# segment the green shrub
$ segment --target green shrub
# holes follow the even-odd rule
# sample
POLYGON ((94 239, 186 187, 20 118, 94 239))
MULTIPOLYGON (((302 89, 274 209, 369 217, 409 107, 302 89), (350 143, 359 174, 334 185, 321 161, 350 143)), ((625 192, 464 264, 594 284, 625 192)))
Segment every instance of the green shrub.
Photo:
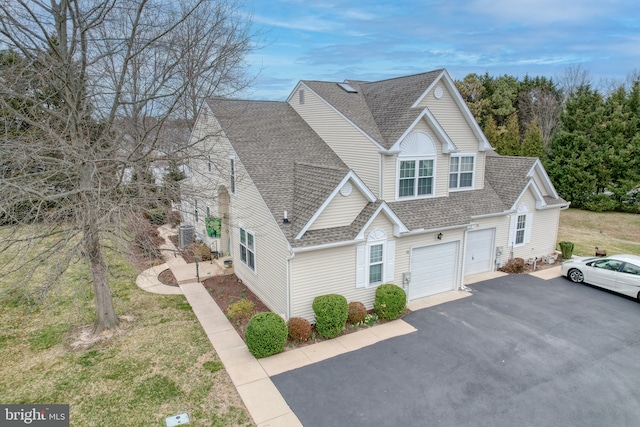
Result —
POLYGON ((359 302, 350 302, 348 305, 348 314, 347 321, 352 324, 357 324, 364 321, 365 317, 366 317, 367 313, 366 309, 363 303, 359 302))
POLYGON ((615 211, 620 209, 621 204, 612 197, 608 195, 604 194, 598 194, 592 196, 584 203, 584 207, 586 210, 598 212, 615 211))
POLYGON ((254 308, 254 304, 252 301, 243 298, 236 302, 229 304, 226 314, 229 319, 236 320, 248 319, 253 312, 254 308))
POLYGON ((313 302, 312 306, 316 319, 316 328, 319 334, 326 338, 333 338, 342 333, 345 327, 348 314, 348 306, 346 298, 341 295, 335 294, 329 294, 316 297, 313 302))
POLYGON ((288 336, 290 340, 297 342, 304 342, 308 341, 312 333, 312 329, 310 323, 306 319, 298 317, 294 317, 289 319, 288 324, 288 336))
POLYGON ((147 211, 145 216, 146 216, 149 222, 153 225, 160 226, 166 224, 166 218, 167 214, 165 208, 152 208, 147 211))
POLYGON ((519 274, 524 272, 524 267, 525 263, 523 258, 514 258, 506 262, 504 267, 501 268, 501 271, 512 274, 519 274))
POLYGON ((250 320, 245 333, 245 341, 250 352, 257 358, 263 358, 281 352, 285 346, 288 333, 288 329, 284 320, 278 314, 271 312, 263 312, 255 315, 250 320))
POLYGON ((562 252, 562 255, 563 259, 570 259, 572 256, 574 248, 574 244, 572 242, 564 241, 563 242, 559 242, 559 246, 562 252))
POLYGON ((376 290, 374 305, 374 310, 381 319, 386 320, 393 320, 399 318, 404 313, 406 306, 406 294, 404 290, 398 286, 393 284, 382 284, 376 290))

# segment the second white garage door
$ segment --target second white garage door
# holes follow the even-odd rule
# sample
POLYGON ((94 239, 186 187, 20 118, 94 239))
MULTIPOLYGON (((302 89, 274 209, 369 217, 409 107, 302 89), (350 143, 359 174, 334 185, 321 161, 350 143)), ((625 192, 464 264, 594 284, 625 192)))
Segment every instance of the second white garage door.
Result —
POLYGON ((434 245, 412 249, 411 260, 411 269, 412 277, 409 289, 409 299, 415 299, 455 289, 457 273, 458 259, 458 241, 434 245))
POLYGON ((469 232, 467 236, 467 242, 465 254, 465 267, 464 274, 469 275, 489 271, 491 271, 493 266, 493 258, 492 254, 494 245, 495 228, 479 230, 469 232))

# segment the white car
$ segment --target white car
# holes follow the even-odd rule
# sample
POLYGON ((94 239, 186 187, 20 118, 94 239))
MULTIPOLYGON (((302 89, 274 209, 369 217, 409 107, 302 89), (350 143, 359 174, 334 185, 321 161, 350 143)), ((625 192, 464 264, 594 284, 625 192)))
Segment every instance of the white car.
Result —
POLYGON ((617 293, 623 294, 640 300, 640 256, 624 254, 604 257, 573 258, 564 262, 561 267, 562 275, 565 276, 574 283, 580 283, 584 282, 595 286, 611 290, 617 293))

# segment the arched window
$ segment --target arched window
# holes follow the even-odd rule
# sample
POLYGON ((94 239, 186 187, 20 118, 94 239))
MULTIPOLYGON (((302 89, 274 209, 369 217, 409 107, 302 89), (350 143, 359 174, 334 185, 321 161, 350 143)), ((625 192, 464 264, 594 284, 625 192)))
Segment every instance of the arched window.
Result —
POLYGON ((362 245, 357 248, 357 260, 356 287, 373 287, 388 281, 392 281, 394 277, 395 241, 388 241, 386 232, 381 229, 375 229, 368 234, 366 245, 362 245))
POLYGON ((400 145, 400 153, 398 156, 397 171, 397 198, 400 199, 430 197, 434 195, 435 187, 436 145, 426 133, 422 132, 413 132, 406 137, 400 145))

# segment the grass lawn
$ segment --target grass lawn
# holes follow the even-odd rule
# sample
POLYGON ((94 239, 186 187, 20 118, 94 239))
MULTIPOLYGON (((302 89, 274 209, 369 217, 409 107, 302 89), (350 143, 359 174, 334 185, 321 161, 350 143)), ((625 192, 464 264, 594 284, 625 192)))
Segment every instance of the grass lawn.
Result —
POLYGON ((94 316, 93 300, 87 268, 80 262, 73 264, 58 285, 50 291, 44 303, 38 305, 29 297, 36 288, 38 275, 28 286, 15 286, 16 277, 0 278, 0 402, 5 403, 70 403, 70 425, 78 426, 165 426, 165 417, 187 412, 193 426, 245 426, 253 423, 228 376, 184 296, 155 295, 141 290, 134 284, 138 271, 121 256, 112 253, 109 258, 111 287, 117 314, 129 320, 122 322, 122 334, 83 349, 74 349, 73 344, 78 338, 83 327, 92 323, 94 316))
POLYGON ((596 212, 574 209, 561 210, 558 241, 569 241, 574 243, 574 255, 581 256, 595 256, 595 247, 606 250, 608 255, 624 253, 640 255, 640 214, 634 214, 611 212, 596 212))

